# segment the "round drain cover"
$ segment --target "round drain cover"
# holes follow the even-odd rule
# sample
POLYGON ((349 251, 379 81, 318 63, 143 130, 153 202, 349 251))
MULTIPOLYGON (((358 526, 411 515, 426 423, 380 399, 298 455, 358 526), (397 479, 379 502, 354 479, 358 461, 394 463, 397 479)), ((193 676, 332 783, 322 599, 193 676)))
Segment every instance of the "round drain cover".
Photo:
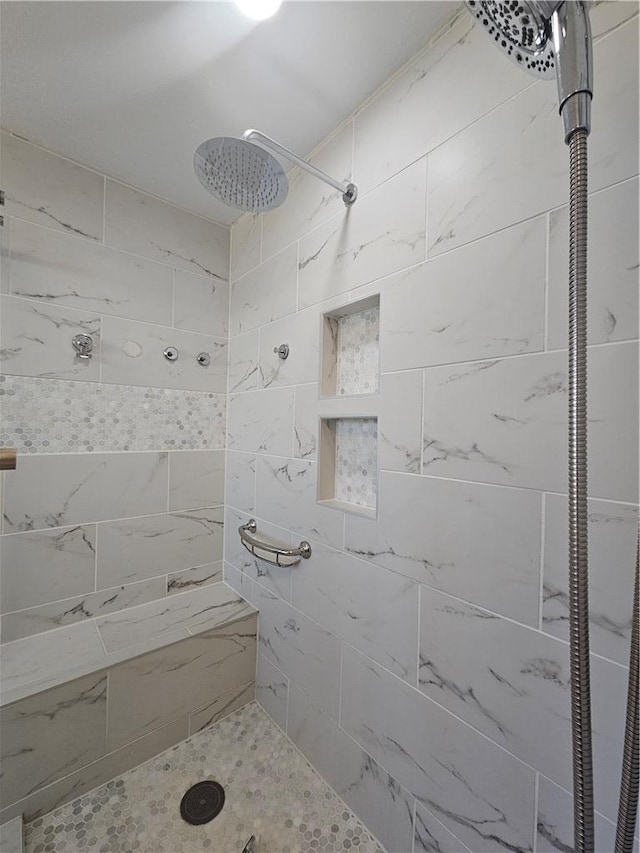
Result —
POLYGON ((223 787, 215 781, 207 780, 195 784, 187 790, 181 801, 180 812, 183 819, 189 824, 196 825, 207 823, 216 817, 224 807, 225 795, 223 787))

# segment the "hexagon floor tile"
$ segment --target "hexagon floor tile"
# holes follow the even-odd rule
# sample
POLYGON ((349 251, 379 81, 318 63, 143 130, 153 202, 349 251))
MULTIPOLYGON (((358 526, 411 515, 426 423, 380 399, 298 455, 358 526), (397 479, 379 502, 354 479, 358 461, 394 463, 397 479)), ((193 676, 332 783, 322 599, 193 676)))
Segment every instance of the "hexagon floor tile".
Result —
POLYGON ((255 703, 250 703, 218 723, 89 793, 26 825, 25 831, 26 853, 134 853, 205 853, 240 853, 253 833, 260 839, 255 853, 384 853, 360 822, 301 755, 289 739, 255 703), (226 798, 222 812, 210 822, 199 826, 188 825, 180 816, 180 801, 188 787, 204 779, 214 779, 224 786, 226 798))

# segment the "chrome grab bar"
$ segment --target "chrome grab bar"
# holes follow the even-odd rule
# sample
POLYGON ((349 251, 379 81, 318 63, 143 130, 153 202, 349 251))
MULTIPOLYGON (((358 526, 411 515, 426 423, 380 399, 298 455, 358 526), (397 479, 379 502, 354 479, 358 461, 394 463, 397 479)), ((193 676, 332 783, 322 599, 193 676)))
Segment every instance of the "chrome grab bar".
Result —
POLYGON ((253 555, 279 566, 287 567, 296 565, 301 559, 310 559, 312 552, 310 544, 306 541, 301 541, 297 548, 283 548, 279 546, 261 541, 253 536, 257 531, 257 523, 254 518, 237 528, 243 545, 253 555), (274 555, 275 559, 256 553, 256 549, 270 555, 274 555), (292 562, 281 562, 282 557, 292 562))

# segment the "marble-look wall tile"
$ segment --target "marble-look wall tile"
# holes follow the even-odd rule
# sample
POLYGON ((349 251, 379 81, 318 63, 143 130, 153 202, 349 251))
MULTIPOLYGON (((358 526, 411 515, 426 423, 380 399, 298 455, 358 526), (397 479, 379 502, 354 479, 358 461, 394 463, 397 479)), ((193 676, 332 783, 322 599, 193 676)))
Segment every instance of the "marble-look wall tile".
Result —
POLYGON ((227 342, 222 339, 181 330, 106 316, 103 320, 102 358, 102 382, 225 393, 227 384, 227 342), (171 346, 177 348, 180 356, 174 361, 168 361, 163 355, 165 348, 171 346), (195 360, 201 351, 210 355, 210 364, 204 367, 195 360))
POLYGON ((229 563, 225 561, 223 570, 224 574, 224 580, 226 584, 240 595, 247 601, 254 603, 255 599, 253 592, 254 585, 252 580, 245 574, 237 569, 229 563))
POLYGON ((220 505, 224 503, 225 465, 225 450, 212 450, 210 451, 185 451, 170 453, 169 458, 169 510, 182 510, 220 505))
MULTIPOLYGON (((425 370, 424 407, 423 473, 562 492, 566 490, 567 356, 565 351, 451 367, 432 368, 425 370)), ((638 345, 630 343, 590 348, 589 356, 589 435, 590 455, 589 490, 594 497, 638 501, 638 345)))
POLYGON ((345 550, 389 569, 456 596, 467 599, 525 623, 537 626, 539 601, 539 563, 541 519, 541 498, 533 492, 393 473, 381 472, 378 521, 346 515, 345 550))
POLYGON ((5 643, 81 621, 132 607, 164 597, 166 590, 165 577, 160 577, 144 581, 91 593, 33 607, 13 613, 6 613, 2 618, 1 641, 5 643))
MULTIPOLYGON (((556 93, 543 81, 539 81, 443 144, 429 155, 428 226, 428 256, 439 253, 566 203, 568 180, 568 157, 557 107, 556 93), (540 139, 545 139, 544 157, 540 150, 540 139)), ((594 67, 602 110, 589 138, 589 182, 593 191, 638 174, 638 105, 635 97, 631 102, 620 80, 636 80, 638 76, 638 31, 634 22, 630 22, 617 31, 615 38, 605 38, 594 46, 594 67)))
POLYGON ((412 684, 416 684, 416 648, 418 629, 418 584, 401 575, 314 542, 312 558, 297 567, 292 574, 292 604, 327 629, 412 684))
POLYGON ((204 586, 222 581, 222 561, 216 562, 179 571, 168 574, 166 592, 170 595, 192 590, 204 586))
POLYGON ((282 388, 238 394, 229 397, 228 408, 228 427, 227 448, 248 452, 268 453, 287 456, 291 453, 292 444, 294 388, 282 388))
POLYGON ((9 374, 65 379, 81 379, 87 381, 99 381, 100 374, 101 319, 97 314, 44 304, 5 295, 0 298, 0 333, 2 344, 0 351, 0 366, 3 372, 9 374), (79 359, 71 343, 75 334, 87 334, 93 338, 95 355, 90 359, 79 359))
POLYGON ((230 339, 229 344, 228 389, 230 394, 251 390, 255 390, 258 386, 259 364, 259 338, 258 331, 254 330, 230 339))
POLYGON ((260 614, 259 651, 284 674, 307 693, 316 703, 334 718, 338 719, 340 676, 340 641, 326 630, 257 584, 255 590, 255 604, 260 614))
POLYGON ((120 517, 124 518, 165 511, 167 491, 168 455, 164 453, 129 453, 125 454, 79 454, 23 457, 15 474, 5 483, 4 498, 4 533, 72 525, 120 517))
MULTIPOLYGON (((284 566, 278 566, 269 561, 251 553, 243 546, 239 536, 238 528, 248 520, 246 514, 238 512, 227 506, 225 538, 225 559, 248 577, 256 581, 268 591, 287 601, 291 601, 291 578, 296 569, 284 566)), ((293 537, 289 531, 258 518, 258 538, 263 541, 280 545, 289 548, 294 546, 293 537)))
POLYGON ((12 294, 65 308, 73 308, 162 324, 170 325, 172 314, 172 271, 169 267, 85 240, 75 238, 16 219, 12 227, 10 281, 12 294))
MULTIPOLYGON (((229 288, 228 284, 215 278, 199 275, 176 269, 175 274, 173 313, 173 325, 178 328, 224 338, 228 334, 229 288)), ((143 318, 150 322, 155 322, 149 318, 143 318)))
POLYGON ((230 280, 234 282, 259 264, 261 260, 262 219, 261 215, 247 214, 239 219, 234 225, 231 231, 230 264, 230 280))
POLYGON ((107 677, 103 672, 68 683, 2 709, 0 716, 3 773, 0 779, 0 799, 4 808, 60 777, 68 774, 104 754, 105 742, 107 699, 107 677))
MULTIPOLYGON (((289 178, 289 191, 286 203, 263 218, 263 230, 262 245, 263 257, 267 258, 304 235, 334 215, 343 212, 345 207, 341 193, 313 176, 295 168, 289 178)), ((348 123, 316 152, 310 160, 315 166, 345 184, 350 180, 352 171, 352 144, 353 128, 352 123, 348 123)))
POLYGON ((283 730, 287 731, 287 712, 289 681, 287 677, 262 654, 258 654, 257 659, 256 692, 256 700, 260 705, 283 730))
POLYGON ((477 732, 422 695, 417 690, 345 645, 343 656, 341 724, 354 739, 422 804, 426 806, 458 837, 473 850, 495 853, 496 849, 532 850, 533 820, 534 772, 477 732))
POLYGON ((253 454, 228 450, 226 456, 226 475, 225 479, 226 489, 225 501, 227 505, 243 512, 252 512, 254 507, 255 487, 256 458, 253 454))
MULTIPOLYGON (((565 643, 432 590, 422 589, 419 687, 425 694, 564 787, 571 786, 571 751, 568 647, 565 643)), ((627 674, 623 667, 594 656, 592 660, 594 761, 599 770, 595 780, 596 797, 606 816, 615 816, 617 794, 609 781, 618 777, 621 757, 627 674)))
POLYGON ((215 694, 222 695, 253 680, 255 669, 257 616, 253 614, 237 621, 115 667, 110 672, 107 748, 112 750, 196 708, 200 708, 215 698, 215 694))
POLYGON ((97 583, 99 589, 107 589, 117 584, 124 584, 205 564, 222 559, 223 527, 223 507, 209 509, 198 509, 184 512, 126 519, 101 524, 99 528, 99 549, 97 565, 97 583))
POLYGON ((236 710, 255 699, 256 687, 254 680, 248 683, 235 688, 210 702, 202 708, 189 714, 189 734, 192 735, 214 724, 236 710))
POLYGON ((317 466, 315 462, 282 458, 262 457, 258 457, 256 477, 256 513, 261 517, 273 523, 286 523, 287 527, 302 537, 308 536, 335 547, 341 547, 343 538, 343 513, 331 508, 321 506, 316 503, 317 487, 317 466))
POLYGON ((412 821, 413 797, 326 714, 309 700, 303 692, 291 686, 287 734, 303 753, 388 850, 407 851, 412 850, 412 821))
POLYGON ((9 293, 9 288, 10 247, 10 238, 13 222, 13 217, 3 216, 3 224, 0 228, 0 293, 9 293))
POLYGON ((209 276, 227 283, 229 275, 229 232, 227 228, 162 201, 118 182, 106 179, 105 224, 105 244, 132 252, 186 271, 209 276))
POLYGON ((79 525, 72 527, 64 527, 46 531, 19 533, 0 537, 0 607, 3 613, 29 608, 59 599, 93 592, 95 579, 96 532, 95 525, 79 525))
MULTIPOLYGON (((628 666, 633 604, 633 583, 638 525, 638 508, 628 505, 598 501, 589 501, 589 591, 590 651, 628 666)), ((545 501, 545 527, 542 628, 547 632, 568 641, 569 637, 568 572, 567 539, 568 511, 567 498, 559 495, 547 495, 545 501)))
POLYGON ((297 263, 298 259, 297 245, 294 244, 261 264, 233 284, 230 295, 231 313, 230 331, 233 336, 253 329, 294 312, 296 308, 297 263))
POLYGON ((298 296, 299 307, 306 307, 421 261, 425 260, 425 217, 426 163, 422 160, 403 171, 369 194, 359 199, 356 205, 339 214, 301 239, 299 245, 299 273, 298 296))
POLYGON ((294 385, 317 381, 319 372, 319 346, 321 315, 317 308, 312 308, 261 327, 260 332, 259 365, 259 383, 262 388, 294 385), (275 351, 283 342, 290 346, 290 354, 286 360, 282 360, 275 351))
POLYGON ((8 853, 24 853, 23 842, 23 819, 21 814, 13 819, 0 823, 0 849, 8 853))
POLYGON ((317 456, 317 446, 319 423, 319 399, 317 382, 296 387, 295 398, 294 425, 293 456, 297 458, 315 460, 317 456))
POLYGON ((422 375, 420 371, 409 371, 401 373, 383 374, 380 378, 380 386, 381 406, 378 418, 378 468, 416 474, 420 474, 421 466, 422 413, 422 375))
MULTIPOLYGON (((588 339, 590 344, 638 338, 639 334, 638 313, 639 221, 638 206, 639 180, 634 179, 589 196, 589 229, 591 237, 589 244, 588 289, 589 320, 588 339)), ((565 207, 550 214, 549 249, 549 319, 548 344, 550 348, 567 347, 569 262, 567 249, 569 242, 568 211, 565 207)))
POLYGON ((4 132, 1 136, 3 184, 6 196, 5 212, 41 225, 97 240, 102 240, 103 224, 104 177, 4 132))
POLYGON ((530 81, 518 69, 507 66, 468 14, 463 10, 429 49, 419 55, 412 64, 355 117, 355 178, 363 193, 436 147, 526 86, 530 81))
POLYGON ((426 808, 418 803, 416 807, 414 826, 414 853, 463 853, 469 849, 461 842, 426 808))
POLYGON ((546 239, 546 220, 541 218, 513 227, 396 275, 384 283, 384 311, 382 351, 382 370, 389 371, 534 351, 543 349, 546 239))

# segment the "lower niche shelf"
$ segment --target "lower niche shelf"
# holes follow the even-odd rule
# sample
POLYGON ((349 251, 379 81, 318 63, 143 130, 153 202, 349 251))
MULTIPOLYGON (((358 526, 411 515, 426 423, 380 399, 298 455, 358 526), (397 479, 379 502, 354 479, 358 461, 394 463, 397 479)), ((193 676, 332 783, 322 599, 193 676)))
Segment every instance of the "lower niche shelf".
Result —
POLYGON ((322 418, 320 426, 319 503, 338 509, 346 510, 368 517, 375 518, 377 510, 377 417, 322 418))

